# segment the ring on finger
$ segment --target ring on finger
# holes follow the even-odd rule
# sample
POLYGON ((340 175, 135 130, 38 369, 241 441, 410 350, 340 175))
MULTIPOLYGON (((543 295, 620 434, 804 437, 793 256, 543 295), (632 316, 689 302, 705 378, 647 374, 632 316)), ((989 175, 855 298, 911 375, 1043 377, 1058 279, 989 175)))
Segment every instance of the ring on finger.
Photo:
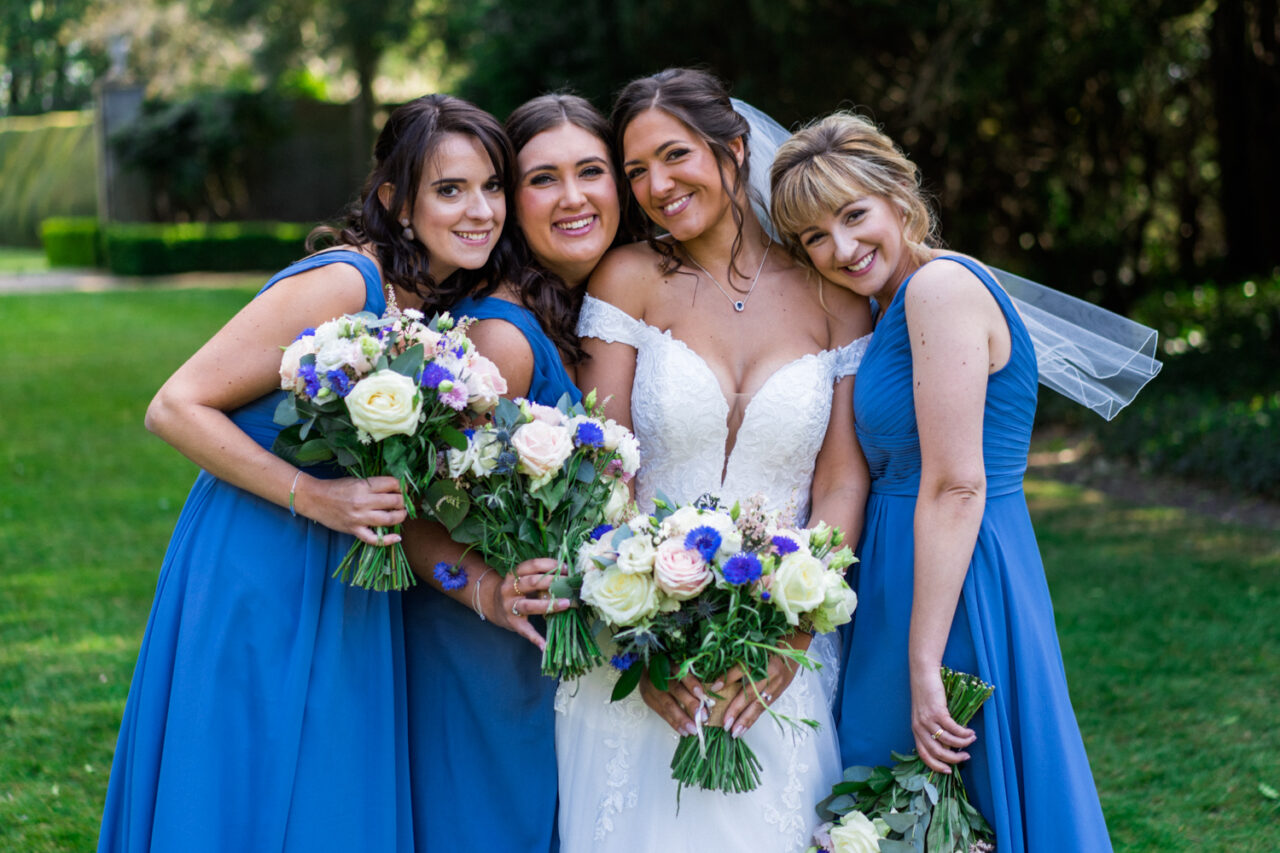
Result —
POLYGON ((518 576, 513 576, 513 587, 516 595, 523 595, 520 589, 518 576))
POLYGON ((511 614, 518 617, 519 613, 517 606, 517 602, 513 602, 511 609, 511 614))
POLYGON ((940 738, 944 731, 943 727, 939 727, 931 736, 932 740, 937 740, 940 738))
POLYGON ((772 694, 768 691, 762 691, 760 695, 763 704, 767 705, 772 703, 774 698, 772 694))

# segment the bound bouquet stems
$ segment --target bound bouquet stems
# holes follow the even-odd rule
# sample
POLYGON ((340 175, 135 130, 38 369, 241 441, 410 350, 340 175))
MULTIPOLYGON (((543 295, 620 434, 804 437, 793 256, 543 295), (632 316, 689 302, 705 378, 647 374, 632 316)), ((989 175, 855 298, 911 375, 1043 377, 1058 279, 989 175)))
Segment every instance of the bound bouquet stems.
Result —
MULTIPOLYGON (((994 834, 989 824, 969 801, 957 764, 949 775, 933 771, 914 750, 909 756, 893 752, 894 766, 856 766, 845 769, 843 782, 833 786, 832 794, 818 805, 818 811, 828 822, 815 833, 814 851, 832 849, 830 840, 838 836, 861 835, 877 843, 881 851, 927 851, 931 853, 986 853, 995 849, 994 834)), ((949 712, 956 722, 966 727, 995 689, 975 676, 944 667, 940 668, 949 712)))
POLYGON ((743 738, 735 738, 722 726, 730 697, 724 695, 709 711, 708 719, 699 725, 698 734, 681 736, 671 762, 672 776, 682 788, 686 786, 707 790, 717 790, 730 793, 740 793, 753 790, 759 785, 762 766, 757 756, 743 738))

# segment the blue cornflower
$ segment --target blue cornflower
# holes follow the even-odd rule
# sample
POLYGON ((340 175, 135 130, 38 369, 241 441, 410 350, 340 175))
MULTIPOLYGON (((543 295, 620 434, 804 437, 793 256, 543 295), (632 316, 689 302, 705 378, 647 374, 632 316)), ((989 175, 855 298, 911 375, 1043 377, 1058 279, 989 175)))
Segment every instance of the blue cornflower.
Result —
POLYGON ((721 536, 713 527, 703 525, 692 529, 687 535, 684 542, 684 548, 697 551, 707 562, 711 562, 721 543, 721 536))
POLYGON ((460 359, 465 357, 466 353, 466 349, 464 345, 459 345, 453 349, 453 353, 456 357, 460 359))
POLYGON ((577 445, 597 448, 603 446, 604 437, 602 429, 598 424, 588 421, 583 421, 578 424, 574 438, 577 445))
POLYGON ((435 575, 435 579, 440 581, 440 586, 446 590, 453 589, 461 589, 467 585, 467 571, 462 566, 442 561, 435 565, 435 570, 430 573, 435 575))
POLYGON ((422 387, 434 390, 443 382, 448 381, 452 381, 456 378, 449 369, 438 363, 433 361, 428 363, 425 367, 422 376, 421 383, 422 387))
POLYGON ((761 600, 766 602, 771 599, 771 593, 766 590, 761 592, 761 600))
POLYGON ((601 524, 593 529, 590 534, 590 539, 593 541, 597 541, 603 536, 611 532, 614 528, 608 524, 601 524))
POLYGON ((305 337, 312 336, 315 334, 315 327, 307 327, 302 330, 297 336, 294 340, 295 342, 305 337))
POLYGON ((623 654, 617 654, 611 657, 610 663, 616 669, 620 671, 627 671, 634 663, 637 656, 632 653, 627 653, 623 654))
POLYGON ((788 536, 776 535, 771 540, 776 553, 781 556, 798 551, 798 546, 794 540, 788 536))
POLYGON ((317 375, 314 363, 304 364, 299 365, 298 371, 298 375, 303 378, 306 384, 306 392, 308 397, 315 398, 320 392, 322 385, 319 376, 317 375))
POLYGON ((740 585, 754 582, 761 576, 762 568, 760 561, 755 554, 748 552, 741 552, 729 558, 723 566, 723 577, 729 584, 740 585))
POLYGON ((326 375, 330 386, 336 395, 344 398, 350 393, 352 386, 350 379, 344 371, 340 369, 332 369, 326 375))
POLYGON ((467 585, 468 578, 466 570, 460 565, 442 561, 437 563, 434 568, 433 575, 441 584, 442 588, 447 591, 462 589, 467 585))

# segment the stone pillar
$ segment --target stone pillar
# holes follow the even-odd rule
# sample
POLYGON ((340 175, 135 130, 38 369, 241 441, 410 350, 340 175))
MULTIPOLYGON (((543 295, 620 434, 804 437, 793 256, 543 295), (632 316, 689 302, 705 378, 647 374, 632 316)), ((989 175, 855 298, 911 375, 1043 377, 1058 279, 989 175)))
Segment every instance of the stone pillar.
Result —
POLYGON ((122 166, 109 141, 113 133, 137 119, 141 112, 145 88, 131 80, 124 69, 128 48, 127 36, 112 41, 110 49, 113 67, 95 87, 95 137, 98 160, 98 217, 101 222, 122 221, 140 221, 150 219, 146 176, 122 166))

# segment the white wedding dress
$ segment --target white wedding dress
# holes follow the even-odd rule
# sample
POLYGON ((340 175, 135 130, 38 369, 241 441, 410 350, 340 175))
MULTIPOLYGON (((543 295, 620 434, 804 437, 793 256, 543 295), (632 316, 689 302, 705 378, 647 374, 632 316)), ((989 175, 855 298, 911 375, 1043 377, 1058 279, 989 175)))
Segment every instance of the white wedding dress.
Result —
MULTIPOLYGON (((814 638, 808 654, 822 666, 817 672, 802 670, 773 705, 775 711, 794 720, 815 719, 821 727, 780 726, 764 714, 744 736, 762 763, 761 785, 751 793, 729 794, 684 788, 677 811, 677 784, 671 777, 670 762, 680 736, 642 701, 638 690, 616 704, 609 699, 619 673, 607 665, 559 688, 556 699, 556 748, 559 784, 559 829, 562 853, 661 851, 788 853, 805 849, 818 820, 813 808, 842 774, 832 715, 839 656, 835 633, 814 638)), ((640 322, 611 304, 586 296, 577 328, 580 335, 636 347, 637 361, 632 393, 632 419, 643 457, 635 494, 642 511, 650 511, 657 491, 682 504, 709 493, 730 502, 763 493, 770 508, 792 513, 800 523, 807 519, 815 459, 827 429, 835 380, 854 373, 870 338, 865 337, 842 348, 805 355, 781 367, 767 379, 746 406, 735 444, 725 462, 729 407, 714 374, 699 355, 671 334, 640 322)))

